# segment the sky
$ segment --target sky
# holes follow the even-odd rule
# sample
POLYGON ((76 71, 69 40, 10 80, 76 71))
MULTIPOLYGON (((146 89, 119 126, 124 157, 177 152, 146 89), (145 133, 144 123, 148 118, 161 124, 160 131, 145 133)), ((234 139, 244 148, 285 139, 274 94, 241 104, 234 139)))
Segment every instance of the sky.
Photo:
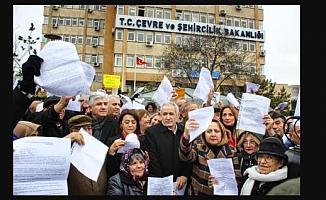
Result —
MULTIPOLYGON (((265 42, 264 47, 266 52, 264 74, 266 78, 278 84, 300 85, 300 5, 263 5, 264 13, 264 17, 263 28, 265 32, 265 42)), ((30 23, 34 23, 35 29, 32 35, 33 38, 42 37, 43 9, 43 5, 13 5, 13 34, 25 36, 29 35, 29 31, 30 23)), ((39 53, 40 46, 40 41, 34 46, 39 53)))

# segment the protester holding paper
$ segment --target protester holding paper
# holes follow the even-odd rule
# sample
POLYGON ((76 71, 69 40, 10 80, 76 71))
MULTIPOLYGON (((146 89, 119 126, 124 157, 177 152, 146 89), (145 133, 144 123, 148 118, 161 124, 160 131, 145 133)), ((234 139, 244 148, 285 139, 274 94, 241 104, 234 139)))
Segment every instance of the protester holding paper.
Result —
POLYGON ((119 126, 115 135, 109 139, 109 149, 107 161, 107 166, 108 178, 109 178, 118 172, 119 172, 120 161, 121 159, 122 153, 118 153, 118 151, 121 147, 125 146, 126 142, 125 140, 128 134, 133 133, 137 135, 137 139, 139 140, 140 130, 140 125, 138 116, 136 112, 132 109, 124 109, 121 113, 118 119, 118 126, 119 126))
POLYGON ((130 195, 139 196, 146 196, 146 184, 148 172, 148 166, 149 160, 148 155, 138 148, 134 148, 127 151, 121 156, 119 172, 110 178, 108 182, 107 195, 112 196, 126 196, 130 195))
POLYGON ((176 182, 176 188, 179 189, 183 188, 190 178, 192 166, 191 162, 190 164, 186 163, 180 159, 178 154, 179 150, 180 140, 184 130, 184 127, 178 122, 179 110, 178 106, 173 102, 169 101, 162 104, 161 108, 162 122, 148 128, 145 132, 144 150, 148 151, 151 162, 149 164, 149 171, 151 177, 165 177, 173 175, 173 182, 176 182))
POLYGON ((51 96, 44 100, 43 105, 44 109, 40 112, 36 112, 32 114, 29 116, 28 120, 34 123, 42 125, 43 128, 42 133, 40 136, 53 137, 63 137, 69 134, 68 125, 67 121, 65 117, 66 113, 66 107, 71 99, 75 99, 75 97, 73 96, 51 96))
MULTIPOLYGON (((217 158, 233 158, 236 151, 234 147, 230 146, 227 134, 227 131, 221 122, 217 120, 213 119, 206 130, 200 135, 201 142, 190 142, 190 135, 189 131, 199 128, 198 122, 194 119, 189 118, 185 125, 185 130, 181 138, 180 143, 179 155, 182 160, 189 163, 193 163, 193 169, 191 177, 192 180, 190 188, 188 190, 188 194, 197 196, 204 195, 213 195, 213 182, 218 184, 218 180, 215 180, 211 175, 208 166, 207 160, 217 158)), ((240 176, 239 163, 235 159, 237 158, 233 159, 233 163, 235 171, 235 177, 240 176)))
MULTIPOLYGON (((68 176, 68 196, 77 195, 105 195, 107 188, 107 175, 105 165, 104 163, 102 167, 97 181, 94 181, 87 177, 83 174, 71 163, 68 176)), ((85 145, 84 139, 82 135, 79 131, 82 127, 88 134, 92 135, 92 120, 89 116, 83 115, 76 115, 68 120, 69 127, 70 133, 64 138, 70 138, 72 142, 76 142, 80 145, 85 145)))

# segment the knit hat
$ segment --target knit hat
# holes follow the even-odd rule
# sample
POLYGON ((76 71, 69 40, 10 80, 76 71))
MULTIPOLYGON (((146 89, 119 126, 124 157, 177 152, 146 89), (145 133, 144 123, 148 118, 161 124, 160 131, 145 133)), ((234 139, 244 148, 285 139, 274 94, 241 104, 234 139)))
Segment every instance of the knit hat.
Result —
POLYGON ((285 146, 281 140, 275 137, 269 137, 267 138, 266 138, 261 141, 259 151, 258 150, 257 154, 264 154, 275 155, 283 158, 287 164, 288 159, 287 155, 285 153, 286 149, 285 146))
POLYGON ((92 118, 86 115, 76 115, 72 117, 68 120, 68 123, 69 127, 74 127, 72 126, 81 127, 87 125, 92 125, 92 118))
POLYGON ((55 104, 59 102, 61 97, 57 96, 51 96, 45 99, 43 104, 43 108, 46 108, 51 105, 55 104))

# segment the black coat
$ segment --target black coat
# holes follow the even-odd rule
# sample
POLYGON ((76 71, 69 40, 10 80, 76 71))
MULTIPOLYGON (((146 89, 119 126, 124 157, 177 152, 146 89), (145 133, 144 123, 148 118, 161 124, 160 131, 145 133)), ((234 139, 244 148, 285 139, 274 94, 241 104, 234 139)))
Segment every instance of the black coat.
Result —
POLYGON ((160 122, 160 123, 150 127, 145 131, 144 150, 148 151, 150 161, 148 166, 149 172, 149 176, 160 177, 165 177, 173 174, 173 181, 176 181, 177 177, 182 176, 186 176, 189 181, 192 171, 192 163, 186 163, 179 158, 179 154, 180 140, 182 135, 184 131, 184 126, 177 124, 177 130, 175 134, 160 122))
MULTIPOLYGON (((108 116, 107 115, 106 121, 103 126, 102 129, 102 134, 100 140, 102 142, 109 147, 111 145, 110 142, 110 138, 116 135, 117 134, 118 122, 117 120, 112 117, 108 116)), ((90 117, 94 120, 94 119, 91 113, 88 113, 90 114, 86 114, 90 117)))
POLYGON ((42 125, 42 133, 38 135, 40 136, 55 137, 64 137, 69 134, 69 129, 67 120, 61 120, 59 121, 59 114, 54 110, 54 106, 51 106, 49 110, 38 112, 33 113, 29 116, 28 120, 34 123, 42 125), (60 122, 58 126, 56 122, 60 122))
POLYGON ((13 131, 17 124, 21 119, 24 115, 26 112, 26 111, 32 102, 32 100, 28 98, 16 87, 13 91, 13 118, 12 129, 13 131))
POLYGON ((116 174, 109 179, 108 184, 107 195, 112 196, 129 196, 127 195, 136 196, 146 196, 147 184, 145 184, 143 190, 137 187, 136 186, 134 181, 132 178, 128 178, 123 175, 120 172, 116 174))

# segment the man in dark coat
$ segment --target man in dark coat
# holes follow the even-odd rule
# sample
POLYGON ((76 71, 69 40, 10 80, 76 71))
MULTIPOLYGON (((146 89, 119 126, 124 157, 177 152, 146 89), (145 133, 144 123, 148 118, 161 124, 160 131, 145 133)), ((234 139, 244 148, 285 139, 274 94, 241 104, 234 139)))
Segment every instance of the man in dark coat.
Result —
POLYGON ((91 110, 92 111, 88 114, 86 114, 92 118, 93 125, 93 136, 100 140, 102 142, 109 147, 110 143, 109 138, 115 135, 116 134, 117 124, 118 126, 117 120, 112 117, 108 116, 108 95, 102 92, 93 92, 89 97, 89 103, 91 110))
POLYGON ((168 102, 163 104, 161 108, 162 121, 160 123, 148 128, 145 132, 145 136, 144 147, 145 151, 148 151, 150 160, 148 168, 149 170, 149 176, 160 177, 164 177, 168 176, 173 175, 173 181, 176 182, 176 188, 181 189, 188 181, 188 186, 192 169, 192 164, 183 162, 179 157, 178 153, 180 144, 180 139, 184 131, 184 126, 177 122, 179 114, 179 110, 177 105, 173 102, 168 102))

